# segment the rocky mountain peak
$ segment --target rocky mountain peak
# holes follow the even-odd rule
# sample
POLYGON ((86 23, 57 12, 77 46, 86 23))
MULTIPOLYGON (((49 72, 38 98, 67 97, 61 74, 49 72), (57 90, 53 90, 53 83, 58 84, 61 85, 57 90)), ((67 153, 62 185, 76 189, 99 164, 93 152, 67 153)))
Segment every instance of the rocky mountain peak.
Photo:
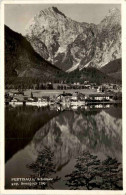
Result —
POLYGON ((53 11, 57 14, 59 14, 66 18, 66 16, 60 11, 59 11, 57 7, 52 7, 53 11))
POLYGON ((120 12, 121 11, 117 8, 113 8, 109 10, 109 12, 107 16, 116 15, 121 15, 120 12))
POLYGON ((103 19, 99 25, 98 25, 101 30, 105 28, 111 28, 116 25, 120 25, 121 21, 121 14, 119 9, 115 8, 111 9, 110 9, 108 13, 104 19, 103 19))
POLYGON ((98 25, 85 23, 85 21, 80 23, 71 19, 66 16, 56 7, 49 7, 48 9, 42 10, 33 18, 27 26, 26 32, 26 36, 35 50, 39 54, 48 61, 65 71, 72 71, 78 68, 81 69, 85 67, 95 67, 99 69, 104 66, 111 61, 121 58, 121 14, 119 9, 115 8, 111 9, 104 19, 98 25))
POLYGON ((57 17, 61 17, 66 18, 66 16, 60 11, 59 11, 57 7, 49 7, 49 8, 42 10, 37 14, 35 18, 37 19, 38 16, 38 18, 43 17, 48 17, 46 18, 50 17, 57 18, 57 17))
POLYGON ((39 54, 52 63, 54 63, 54 59, 57 55, 59 53, 66 51, 68 45, 72 43, 76 38, 78 35, 84 31, 84 27, 88 24, 84 24, 74 21, 71 19, 65 16, 62 12, 57 9, 57 7, 49 7, 48 9, 42 10, 30 21, 26 28, 26 36, 28 40, 29 41, 30 41, 33 47, 39 54), (42 55, 42 51, 43 49, 43 53, 42 55), (48 50, 48 55, 47 53, 48 50))

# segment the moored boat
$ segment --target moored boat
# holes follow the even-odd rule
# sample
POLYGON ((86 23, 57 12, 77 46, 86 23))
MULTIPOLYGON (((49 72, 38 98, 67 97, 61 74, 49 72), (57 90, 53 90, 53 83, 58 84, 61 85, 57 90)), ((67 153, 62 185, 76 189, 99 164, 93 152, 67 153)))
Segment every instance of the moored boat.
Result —
POLYGON ((28 101, 27 100, 26 105, 35 106, 47 106, 48 104, 49 103, 44 101, 42 102, 32 102, 28 101))
POLYGON ((12 101, 8 103, 10 104, 8 105, 23 105, 23 102, 20 102, 16 101, 18 102, 12 101))

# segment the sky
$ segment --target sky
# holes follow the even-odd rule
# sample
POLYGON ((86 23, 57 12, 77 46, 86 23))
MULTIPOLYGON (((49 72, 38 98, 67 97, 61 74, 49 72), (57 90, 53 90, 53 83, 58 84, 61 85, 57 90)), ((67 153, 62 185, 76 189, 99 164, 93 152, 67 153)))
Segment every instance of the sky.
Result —
POLYGON ((13 30, 24 35, 25 35, 25 28, 29 21, 40 11, 45 9, 49 7, 55 6, 56 7, 68 17, 76 21, 81 22, 95 23, 96 24, 100 23, 101 20, 106 16, 110 9, 115 8, 121 9, 119 4, 6 4, 5 7, 5 13, 4 11, 5 17, 5 24, 13 30))

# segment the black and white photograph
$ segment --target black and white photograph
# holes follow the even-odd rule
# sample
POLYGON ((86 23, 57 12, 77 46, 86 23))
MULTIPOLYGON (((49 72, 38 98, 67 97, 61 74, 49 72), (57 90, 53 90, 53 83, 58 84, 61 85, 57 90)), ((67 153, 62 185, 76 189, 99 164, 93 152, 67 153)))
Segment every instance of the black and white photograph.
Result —
POLYGON ((123 190, 123 173, 122 116, 122 43, 121 4, 114 3, 110 4, 77 3, 47 4, 38 3, 34 4, 30 3, 25 4, 17 3, 8 3, 4 5, 4 67, 4 111, 5 115, 4 126, 4 139, 5 155, 4 168, 5 176, 4 180, 5 186, 5 190, 46 190, 103 190, 118 191, 123 190))

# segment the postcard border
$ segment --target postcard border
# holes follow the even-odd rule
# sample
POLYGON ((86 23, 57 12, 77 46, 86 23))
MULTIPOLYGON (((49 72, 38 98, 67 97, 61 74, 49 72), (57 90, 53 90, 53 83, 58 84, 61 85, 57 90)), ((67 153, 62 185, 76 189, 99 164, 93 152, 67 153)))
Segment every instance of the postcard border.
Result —
POLYGON ((126 1, 118 0, 102 0, 102 3, 101 0, 78 0, 80 1, 74 0, 68 0, 70 1, 64 0, 51 0, 35 1, 25 0, 11 1, 7 0, 9 1, 2 1, 1 4, 1 34, 0 41, 1 39, 0 58, 1 62, 0 71, 1 76, 0 77, 0 114, 1 118, 0 127, 0 135, 1 155, 1 161, 0 180, 1 194, 58 194, 56 195, 65 194, 70 194, 74 195, 74 194, 78 195, 83 194, 92 195, 90 194, 111 195, 122 195, 126 193, 126 152, 126 124, 125 120, 126 112, 126 79, 125 75, 126 71, 126 24, 126 10, 126 1), (4 47, 4 5, 7 4, 56 4, 54 3, 62 4, 76 4, 74 3, 81 4, 121 4, 122 20, 122 92, 123 96, 122 109, 122 114, 123 133, 122 137, 123 143, 123 153, 122 151, 123 157, 123 190, 121 191, 114 191, 106 190, 108 191, 100 190, 93 190, 91 191, 83 190, 53 190, 5 190, 4 187, 5 183, 4 182, 5 174, 4 169, 5 171, 4 158, 5 153, 4 148, 4 97, 4 47))

